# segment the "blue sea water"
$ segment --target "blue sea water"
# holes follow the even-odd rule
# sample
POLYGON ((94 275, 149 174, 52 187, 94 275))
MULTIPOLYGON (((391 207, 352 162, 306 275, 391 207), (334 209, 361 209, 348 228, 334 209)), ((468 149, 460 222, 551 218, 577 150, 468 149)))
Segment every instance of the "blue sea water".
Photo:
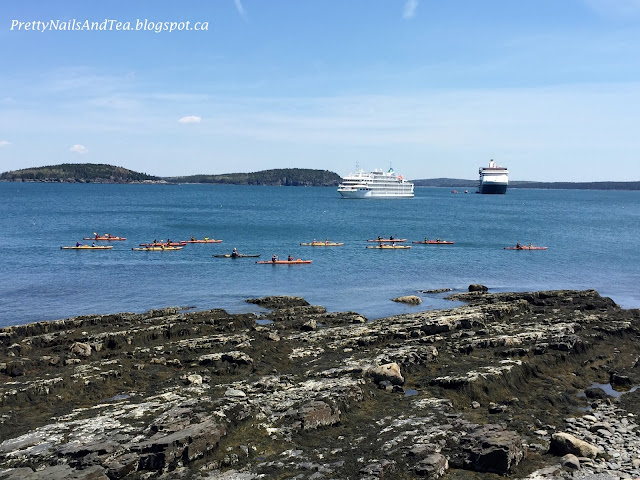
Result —
POLYGON ((389 299, 423 290, 446 288, 464 292, 470 283, 483 283, 493 291, 594 288, 626 308, 640 308, 640 192, 615 191, 510 189, 506 195, 451 194, 449 189, 417 188, 413 200, 343 200, 333 188, 196 185, 133 185, 0 183, 0 277, 2 281, 0 304, 0 326, 81 315, 129 311, 138 312, 166 306, 192 307, 198 309, 223 308, 231 312, 257 311, 246 298, 278 294, 299 295, 332 311, 355 310, 371 319, 404 312, 455 306, 441 295, 419 293, 424 303, 417 308, 395 303, 389 299), (427 236, 455 241, 454 246, 413 245, 410 250, 366 250, 367 241, 380 235, 419 240, 427 236), (186 240, 192 236, 222 239, 220 244, 190 244, 177 252, 132 252, 131 247, 158 239, 186 240), (269 260, 273 254, 314 260, 311 265, 257 265, 254 259, 213 259, 212 254, 229 253, 235 246, 241 253, 258 254, 269 260), (60 250, 96 232, 128 237, 125 242, 112 242, 113 249, 105 251, 60 250), (517 242, 548 246, 546 251, 510 251, 502 249, 517 242), (345 242, 343 247, 307 247, 298 245, 315 239, 345 242))

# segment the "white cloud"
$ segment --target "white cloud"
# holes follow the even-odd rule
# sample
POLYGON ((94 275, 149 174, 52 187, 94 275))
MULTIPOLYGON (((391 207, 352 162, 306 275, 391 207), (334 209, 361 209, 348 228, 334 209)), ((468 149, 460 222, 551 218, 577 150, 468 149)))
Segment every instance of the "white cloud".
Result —
POLYGON ((415 16, 416 10, 418 6, 418 0, 407 0, 404 6, 403 14, 403 18, 408 19, 412 18, 415 16))
POLYGON ((200 116, 191 115, 187 116, 186 116, 179 119, 178 122, 184 124, 189 124, 200 123, 202 119, 200 116))
POLYGON ((0 140, 0 147, 2 147, 7 146, 11 144, 12 143, 6 140, 0 140))
POLYGON ((73 153, 80 154, 84 154, 88 153, 88 149, 83 145, 79 144, 75 144, 70 147, 69 151, 73 153))
POLYGON ((244 18, 246 17, 246 12, 241 2, 241 0, 234 0, 235 5, 237 10, 240 15, 244 18))

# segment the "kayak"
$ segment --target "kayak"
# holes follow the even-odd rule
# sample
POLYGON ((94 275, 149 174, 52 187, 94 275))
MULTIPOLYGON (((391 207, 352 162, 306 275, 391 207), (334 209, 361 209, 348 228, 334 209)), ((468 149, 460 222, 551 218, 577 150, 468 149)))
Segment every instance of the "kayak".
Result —
POLYGON ((377 246, 368 246, 365 248, 370 249, 410 249, 411 247, 412 246, 396 245, 381 245, 377 246))
POLYGON ((104 250, 111 249, 114 247, 112 246, 95 246, 85 245, 82 245, 78 246, 63 246, 59 248, 63 249, 67 249, 86 250, 104 250))
POLYGON ((405 242, 408 240, 406 239, 370 239, 369 242, 405 242))
POLYGON ((509 250, 545 250, 549 247, 537 246, 521 246, 519 247, 515 246, 513 247, 504 247, 504 249, 509 250))
POLYGON ((186 245, 187 241, 182 241, 180 242, 175 242, 165 243, 167 242, 148 243, 138 244, 142 247, 175 247, 182 246, 186 245))
POLYGON ((342 242, 310 242, 308 243, 300 243, 301 246, 341 246, 345 244, 342 242))
POLYGON ((312 260, 307 260, 298 259, 294 260, 287 260, 265 261, 258 261, 255 263, 260 264, 308 264, 312 263, 312 260))
POLYGON ((430 244, 428 245, 435 244, 454 244, 454 242, 452 241, 447 241, 439 240, 441 241, 432 240, 429 240, 425 241, 414 241, 411 243, 416 244, 430 244))
POLYGON ((105 236, 95 236, 93 237, 84 237, 83 240, 105 241, 123 241, 127 239, 125 237, 109 236, 111 237, 105 236))
POLYGON ((220 254, 216 255, 212 255, 213 257, 220 258, 256 258, 261 256, 259 254, 255 255, 250 255, 240 254, 233 256, 235 255, 227 254, 220 254))
POLYGON ((137 251, 163 251, 176 250, 180 250, 184 247, 182 246, 153 246, 149 247, 132 248, 132 250, 137 251))
POLYGON ((203 239, 201 240, 187 240, 186 243, 218 243, 222 242, 222 240, 210 239, 203 239))

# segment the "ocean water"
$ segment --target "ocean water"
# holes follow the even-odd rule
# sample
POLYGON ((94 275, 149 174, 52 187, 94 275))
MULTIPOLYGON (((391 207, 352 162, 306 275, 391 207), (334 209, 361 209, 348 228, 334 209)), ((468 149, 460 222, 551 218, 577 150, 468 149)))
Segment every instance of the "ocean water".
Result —
POLYGON ((451 194, 449 189, 417 188, 413 200, 343 200, 333 188, 196 185, 131 185, 0 183, 0 279, 0 326, 90 314, 143 311, 168 306, 192 307, 197 309, 222 308, 234 313, 260 310, 244 300, 253 297, 282 294, 301 296, 332 311, 354 310, 372 319, 404 312, 456 306, 441 294, 421 294, 423 302, 418 308, 395 303, 390 298, 423 290, 446 288, 465 292, 469 283, 482 283, 494 291, 521 291, 547 289, 596 289, 626 308, 640 308, 640 192, 611 191, 510 189, 506 195, 451 194), (374 250, 364 248, 379 235, 419 240, 427 236, 455 241, 454 245, 414 245, 408 250, 374 250), (131 251, 133 246, 156 239, 186 240, 192 236, 222 239, 220 244, 189 244, 179 251, 157 252, 131 251), (233 247, 246 254, 260 254, 262 259, 270 259, 273 254, 314 260, 310 265, 257 265, 254 259, 213 259, 212 254, 230 253, 233 247), (95 232, 127 237, 125 242, 111 242, 112 251, 60 250, 95 232), (510 251, 502 249, 517 242, 548 246, 546 251, 510 251), (305 247, 298 244, 315 239, 345 242, 343 247, 305 247))

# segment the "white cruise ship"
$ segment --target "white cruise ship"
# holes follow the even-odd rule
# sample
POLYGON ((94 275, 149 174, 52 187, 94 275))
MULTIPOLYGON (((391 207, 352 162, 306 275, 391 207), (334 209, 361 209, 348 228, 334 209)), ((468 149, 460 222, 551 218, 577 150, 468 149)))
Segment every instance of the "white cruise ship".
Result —
POLYGON ((414 184, 405 179, 400 175, 396 175, 391 167, 387 172, 378 169, 368 173, 363 170, 350 174, 342 179, 342 183, 338 186, 338 192, 345 198, 410 198, 414 197, 414 184))
POLYGON ((505 167, 497 166, 494 160, 490 160, 488 167, 480 167, 479 172, 480 177, 479 182, 478 193, 483 194, 505 194, 508 186, 508 169, 505 167))

